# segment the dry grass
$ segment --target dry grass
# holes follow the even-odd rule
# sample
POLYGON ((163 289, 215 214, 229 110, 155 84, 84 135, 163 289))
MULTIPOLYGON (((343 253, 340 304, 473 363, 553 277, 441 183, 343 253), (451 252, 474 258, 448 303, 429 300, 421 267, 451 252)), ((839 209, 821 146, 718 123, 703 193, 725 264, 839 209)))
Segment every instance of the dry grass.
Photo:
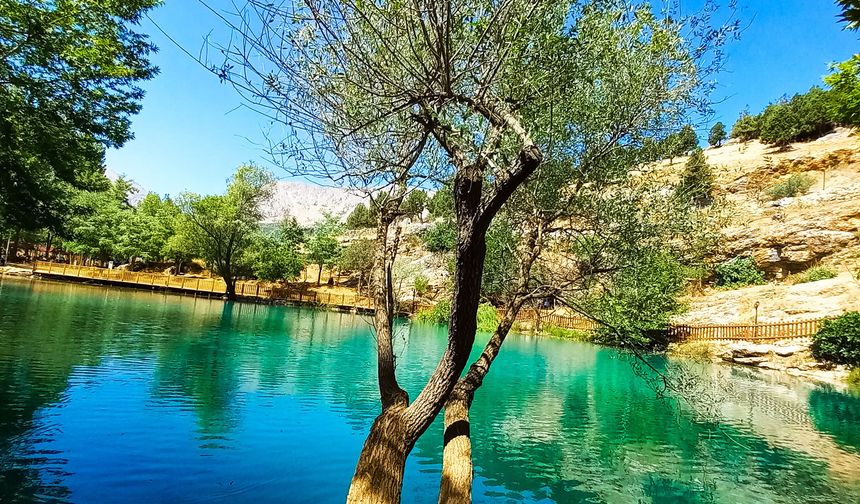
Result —
POLYGON ((671 354, 678 357, 688 358, 697 361, 708 362, 712 360, 716 353, 715 347, 711 343, 700 341, 691 341, 677 344, 671 349, 671 354))

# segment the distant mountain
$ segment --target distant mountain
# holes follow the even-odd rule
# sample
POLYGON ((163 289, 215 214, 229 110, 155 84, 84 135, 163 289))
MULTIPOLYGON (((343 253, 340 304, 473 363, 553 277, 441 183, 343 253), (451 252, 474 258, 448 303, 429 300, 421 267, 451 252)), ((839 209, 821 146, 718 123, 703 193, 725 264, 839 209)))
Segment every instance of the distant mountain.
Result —
POLYGON ((363 196, 341 188, 325 187, 304 182, 290 181, 278 181, 273 197, 263 205, 264 222, 276 222, 288 215, 295 217, 299 224, 305 226, 310 225, 321 220, 326 213, 344 220, 359 203, 365 202, 363 196))
MULTIPOLYGON (((125 178, 130 182, 132 187, 134 190, 128 197, 128 201, 131 205, 136 206, 142 201, 149 191, 145 189, 135 181, 126 176, 125 178)), ((114 182, 122 176, 124 176, 111 169, 107 168, 105 171, 105 176, 112 182, 114 182)))

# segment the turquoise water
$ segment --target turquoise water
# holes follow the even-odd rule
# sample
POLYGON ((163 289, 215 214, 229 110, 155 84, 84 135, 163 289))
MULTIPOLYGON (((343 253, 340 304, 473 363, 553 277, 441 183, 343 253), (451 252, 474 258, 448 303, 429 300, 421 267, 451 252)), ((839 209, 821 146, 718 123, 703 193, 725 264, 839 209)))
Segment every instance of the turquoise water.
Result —
MULTIPOLYGON (((377 410, 374 343, 367 318, 355 315, 64 284, 5 279, 0 284, 0 502, 342 502, 362 441, 377 410)), ((702 376, 683 394, 694 400, 681 402, 672 394, 658 399, 651 381, 634 371, 628 358, 612 350, 579 343, 511 336, 474 404, 472 413, 476 502, 843 503, 860 502, 860 397, 734 368, 710 366, 689 368, 702 376)), ((414 398, 444 347, 444 331, 436 326, 402 325, 396 340, 400 380, 414 398)), ((435 503, 440 464, 441 425, 438 421, 418 443, 408 461, 403 500, 407 503, 435 503)))

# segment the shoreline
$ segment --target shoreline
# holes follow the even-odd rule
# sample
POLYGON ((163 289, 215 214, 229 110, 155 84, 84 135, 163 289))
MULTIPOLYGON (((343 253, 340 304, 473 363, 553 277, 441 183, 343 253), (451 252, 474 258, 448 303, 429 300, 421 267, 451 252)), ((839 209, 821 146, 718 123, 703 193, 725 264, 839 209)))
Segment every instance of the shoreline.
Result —
MULTIPOLYGON (((808 351, 808 343, 798 342, 776 342, 768 344, 759 344, 751 342, 722 343, 701 341, 684 343, 671 343, 665 352, 668 357, 685 358, 720 365, 736 366, 747 369, 753 369, 764 374, 797 378, 819 385, 831 386, 843 392, 848 390, 849 386, 845 379, 849 371, 843 366, 828 366, 812 359, 808 351)), ((137 291, 153 291, 174 295, 226 300, 223 294, 198 295, 161 286, 145 287, 100 280, 38 274, 33 274, 31 269, 8 265, 0 267, 0 280, 6 277, 22 280, 63 283, 125 289, 137 291)), ((336 312, 366 315, 372 314, 372 310, 367 308, 347 309, 334 305, 275 299, 267 300, 263 298, 248 296, 237 296, 234 302, 319 309, 336 312)), ((591 342, 586 338, 537 332, 522 328, 515 328, 511 331, 522 335, 578 342, 591 342)))

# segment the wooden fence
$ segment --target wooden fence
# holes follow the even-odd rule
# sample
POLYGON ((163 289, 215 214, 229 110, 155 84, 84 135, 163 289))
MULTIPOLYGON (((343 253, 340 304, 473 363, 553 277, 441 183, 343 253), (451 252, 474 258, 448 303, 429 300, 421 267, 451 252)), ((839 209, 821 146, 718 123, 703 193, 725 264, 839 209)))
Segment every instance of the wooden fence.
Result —
POLYGON ((827 318, 818 319, 771 323, 727 325, 703 325, 699 326, 679 325, 670 326, 668 331, 671 338, 677 341, 767 341, 808 338, 815 334, 827 318))
MULTIPOLYGON (((156 288, 160 288, 193 293, 223 295, 226 291, 226 285, 222 279, 179 276, 156 273, 134 272, 121 269, 112 269, 38 261, 34 263, 33 272, 44 275, 70 277, 156 288)), ((239 281, 236 285, 236 293, 239 297, 289 301, 312 304, 324 304, 343 308, 372 309, 372 299, 354 294, 339 294, 328 292, 316 292, 298 288, 239 281)))
MULTIPOLYGON (((222 295, 227 288, 222 279, 177 276, 154 273, 135 272, 119 269, 111 269, 38 261, 34 263, 33 272, 46 275, 72 277, 197 293, 222 295)), ((675 325, 668 327, 669 338, 676 341, 769 341, 808 338, 816 333, 826 318, 810 320, 756 324, 704 325, 697 326, 685 325, 675 325)), ((285 287, 248 282, 236 282, 236 294, 241 297, 288 301, 311 304, 321 304, 341 308, 373 311, 373 299, 353 294, 336 294, 328 292, 316 292, 289 286, 285 287)), ((590 319, 580 316, 568 316, 544 310, 524 309, 518 313, 516 320, 542 326, 550 325, 567 329, 586 331, 594 330, 598 325, 590 319)))

